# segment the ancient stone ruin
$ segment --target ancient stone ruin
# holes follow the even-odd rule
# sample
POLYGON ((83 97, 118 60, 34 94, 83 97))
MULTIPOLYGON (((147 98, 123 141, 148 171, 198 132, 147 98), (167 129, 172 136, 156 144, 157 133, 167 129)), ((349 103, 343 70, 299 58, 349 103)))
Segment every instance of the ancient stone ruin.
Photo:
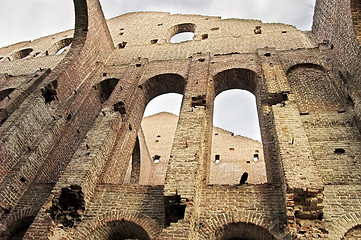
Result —
POLYGON ((361 4, 359 0, 316 0, 312 32, 304 32, 285 24, 194 15, 173 15, 157 12, 130 13, 105 21, 99 0, 74 0, 76 16, 74 29, 27 42, 21 42, 0 49, 0 239, 212 239, 360 239, 361 233, 361 61, 361 4), (263 144, 212 126, 214 100, 217 95, 228 89, 243 89, 255 95, 263 144), (144 110, 149 101, 163 93, 180 93, 183 98, 179 117, 163 113, 143 119, 144 110), (169 42, 173 36, 183 32, 194 32, 193 40, 177 43, 169 42))

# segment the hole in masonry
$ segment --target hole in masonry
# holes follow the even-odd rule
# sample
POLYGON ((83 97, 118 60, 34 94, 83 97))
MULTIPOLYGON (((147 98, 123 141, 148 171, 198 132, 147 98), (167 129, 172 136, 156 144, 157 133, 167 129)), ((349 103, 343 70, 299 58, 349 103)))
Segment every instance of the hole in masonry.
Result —
POLYGON ((262 33, 262 29, 261 26, 256 26, 254 30, 254 33, 257 34, 261 34, 262 33))
POLYGON ((215 163, 218 163, 216 164, 220 163, 220 155, 216 154, 218 155, 215 155, 215 163))
POLYGON ((168 227, 173 223, 177 222, 182 219, 184 218, 186 206, 185 204, 182 204, 182 200, 180 196, 176 192, 176 196, 168 196, 164 197, 165 218, 165 226, 168 227))
POLYGON ((152 41, 151 39, 151 44, 156 44, 158 41, 158 39, 153 39, 152 41))
POLYGON ((159 163, 161 157, 162 156, 156 155, 154 156, 153 157, 153 162, 155 163, 159 163))
POLYGON ((244 172, 241 177, 239 184, 242 185, 247 183, 248 175, 248 173, 246 172, 244 172))
POLYGON ((118 48, 121 49, 125 48, 125 47, 127 44, 127 42, 122 42, 118 44, 118 48))
POLYGON ((202 40, 208 39, 208 34, 203 34, 202 36, 202 40))
POLYGON ((341 154, 345 153, 345 149, 341 148, 336 148, 334 151, 335 154, 341 154))
POLYGON ((253 160, 256 162, 260 161, 259 160, 259 155, 258 154, 254 154, 254 156, 253 160))
POLYGON ((264 56, 269 57, 271 56, 271 53, 265 53, 264 56))

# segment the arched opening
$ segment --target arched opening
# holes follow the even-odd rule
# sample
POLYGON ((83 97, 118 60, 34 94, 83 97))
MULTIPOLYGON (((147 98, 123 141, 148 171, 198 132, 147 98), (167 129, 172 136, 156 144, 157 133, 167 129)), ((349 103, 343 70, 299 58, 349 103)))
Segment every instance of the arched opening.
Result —
POLYGON ((212 158, 210 169, 210 184, 239 184, 242 174, 247 173, 247 183, 258 184, 266 182, 266 172, 258 118, 256 100, 254 95, 248 91, 237 89, 223 91, 214 99, 213 125, 212 148, 211 154, 212 158))
POLYGON ((26 57, 34 50, 30 48, 26 48, 28 49, 23 49, 19 51, 18 51, 11 55, 11 59, 14 60, 21 59, 26 57))
MULTIPOLYGON (((142 130, 144 134, 145 142, 149 156, 152 171, 149 177, 149 184, 154 185, 163 185, 165 180, 166 171, 170 157, 170 153, 175 133, 183 95, 175 93, 168 93, 156 97, 149 102, 145 110, 142 121, 142 130)), ((146 151, 144 148, 142 152, 146 151)))
POLYGON ((358 225, 352 228, 345 234, 343 239, 346 240, 356 240, 361 238, 361 225, 358 225))
POLYGON ((10 95, 15 89, 16 88, 10 88, 0 91, 0 101, 4 100, 4 99, 10 95))
POLYGON ((170 30, 170 42, 173 43, 179 43, 193 40, 195 29, 196 28, 195 24, 191 23, 182 23, 184 24, 179 24, 175 26, 173 26, 170 30))
POLYGON ((257 110, 257 101, 256 97, 258 92, 256 78, 256 74, 252 71, 245 69, 230 69, 219 73, 214 76, 214 87, 215 93, 213 117, 213 127, 209 182, 211 184, 243 184, 247 183, 254 184, 259 184, 267 182, 266 168, 260 132, 261 134, 257 110))
POLYGON ((21 240, 25 234, 27 230, 30 226, 34 220, 35 216, 29 216, 21 219, 14 223, 8 228, 7 233, 8 231, 8 236, 4 239, 13 240, 21 240))
POLYGON ((185 79, 181 76, 177 74, 161 74, 149 79, 141 86, 144 94, 144 114, 138 134, 140 148, 141 162, 140 177, 139 184, 163 185, 165 180, 166 171, 177 123, 185 85, 185 79))
POLYGON ((353 24, 356 34, 358 40, 361 45, 361 2, 358 0, 351 0, 351 12, 353 24))
POLYGON ((254 224, 240 222, 242 223, 233 223, 226 226, 220 230, 216 233, 216 240, 276 240, 276 238, 267 230, 261 227, 254 224))
POLYGON ((98 90, 101 103, 104 103, 110 96, 119 81, 119 79, 113 78, 109 79, 107 79, 102 81, 95 86, 95 89, 98 90))
POLYGON ((194 32, 182 32, 184 33, 179 33, 174 35, 170 40, 171 43, 180 43, 188 41, 192 41, 194 37, 194 32))
POLYGON ((72 38, 66 38, 61 40, 56 43, 55 44, 55 55, 60 55, 64 53, 72 42, 72 38))
POLYGON ((109 222, 93 231, 87 239, 90 240, 123 240, 132 239, 145 240, 149 240, 150 238, 147 232, 139 225, 133 222, 124 220, 115 220, 117 221, 113 221, 109 222))

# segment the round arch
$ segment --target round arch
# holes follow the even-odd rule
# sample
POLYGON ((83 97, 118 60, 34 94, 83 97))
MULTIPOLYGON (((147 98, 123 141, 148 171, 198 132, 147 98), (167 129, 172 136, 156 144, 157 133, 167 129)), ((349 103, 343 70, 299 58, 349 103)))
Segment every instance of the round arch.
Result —
MULTIPOLYGON (((264 88, 261 87, 262 78, 254 71, 249 69, 243 68, 231 68, 229 69, 223 70, 217 73, 213 76, 214 92, 213 99, 213 108, 214 106, 214 102, 219 94, 224 92, 228 90, 233 90, 235 89, 244 90, 254 95, 255 96, 257 113, 255 114, 258 118, 259 126, 259 131, 261 132, 262 140, 264 142, 268 142, 269 137, 266 133, 266 131, 260 131, 262 129, 267 129, 267 121, 264 120, 264 114, 262 108, 262 101, 267 100, 263 97, 260 96, 266 95, 264 88)), ((275 173, 271 171, 271 165, 269 160, 270 158, 268 148, 265 144, 263 147, 263 156, 267 182, 272 182, 273 176, 275 173)), ((210 170, 206 171, 210 174, 210 170)), ((210 148, 213 150, 213 146, 210 148)), ((232 182, 235 182, 234 178, 232 182)), ((222 166, 218 166, 221 168, 222 166)))
POLYGON ((199 239, 210 240, 208 239, 217 240, 224 240, 239 239, 243 240, 250 239, 250 240, 257 239, 271 239, 269 240, 278 239, 283 239, 286 235, 286 233, 275 232, 274 229, 278 229, 278 224, 272 221, 268 216, 258 213, 251 211, 243 211, 241 212, 228 212, 220 214, 211 218, 206 221, 198 231, 199 235, 199 239))
POLYGON ((150 240, 149 236, 145 230, 142 227, 135 223, 130 221, 124 220, 113 220, 115 221, 108 222, 102 226, 96 229, 88 236, 87 240, 97 240, 101 239, 108 240, 120 240, 133 239, 146 240, 150 240))
POLYGON ((117 233, 123 229, 124 230, 128 227, 134 229, 130 232, 136 232, 140 231, 140 236, 145 238, 143 239, 155 239, 159 235, 161 231, 161 227, 158 222, 147 215, 141 213, 137 211, 111 211, 86 222, 82 222, 86 225, 82 225, 77 229, 77 233, 74 239, 98 239, 96 238, 90 238, 94 233, 94 237, 99 231, 106 230, 112 228, 111 232, 116 232, 117 233))
POLYGON ((186 81, 184 77, 178 74, 172 73, 165 73, 163 74, 157 75, 152 77, 148 79, 142 84, 139 86, 143 89, 144 97, 144 107, 154 98, 160 95, 167 93, 178 93, 183 95, 184 93, 186 81))
POLYGON ((360 213, 352 212, 354 213, 349 213, 339 216, 337 219, 333 220, 327 228, 329 232, 329 234, 335 237, 335 239, 344 239, 345 236, 351 231, 361 226, 361 213, 360 213))
POLYGON ((298 63, 300 64, 296 64, 292 66, 287 69, 286 73, 288 76, 291 72, 301 68, 310 68, 318 70, 324 72, 326 71, 324 67, 318 64, 312 63, 298 63))
POLYGON ((47 54, 52 55, 59 55, 63 53, 69 46, 72 43, 73 39, 74 38, 63 38, 55 43, 47 50, 47 54))
POLYGON ((246 90, 256 95, 256 89, 258 85, 257 78, 257 74, 253 71, 248 69, 240 68, 232 68, 220 72, 214 75, 213 79, 214 83, 214 92, 215 92, 214 96, 216 96, 220 93, 226 90, 235 89, 239 89, 246 90))

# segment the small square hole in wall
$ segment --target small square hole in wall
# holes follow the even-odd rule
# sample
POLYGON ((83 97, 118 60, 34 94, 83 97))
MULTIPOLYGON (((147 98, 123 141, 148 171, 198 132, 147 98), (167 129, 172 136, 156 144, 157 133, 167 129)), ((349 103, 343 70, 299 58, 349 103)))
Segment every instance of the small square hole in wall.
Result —
POLYGON ((228 149, 231 151, 233 151, 236 150, 232 147, 228 149))
POLYGON ((254 156, 253 160, 256 162, 260 161, 259 160, 259 155, 258 154, 254 154, 254 156))
POLYGON ((215 135, 218 135, 218 133, 215 133, 215 135))
POLYGON ((220 155, 215 155, 215 162, 216 164, 220 163, 220 155))
POLYGON ((159 142, 158 138, 157 140, 156 138, 155 142, 159 142))
POLYGON ((246 161, 246 163, 250 163, 250 161, 246 161))
POLYGON ((151 39, 151 44, 156 44, 158 41, 158 39, 153 39, 152 41, 151 39))

